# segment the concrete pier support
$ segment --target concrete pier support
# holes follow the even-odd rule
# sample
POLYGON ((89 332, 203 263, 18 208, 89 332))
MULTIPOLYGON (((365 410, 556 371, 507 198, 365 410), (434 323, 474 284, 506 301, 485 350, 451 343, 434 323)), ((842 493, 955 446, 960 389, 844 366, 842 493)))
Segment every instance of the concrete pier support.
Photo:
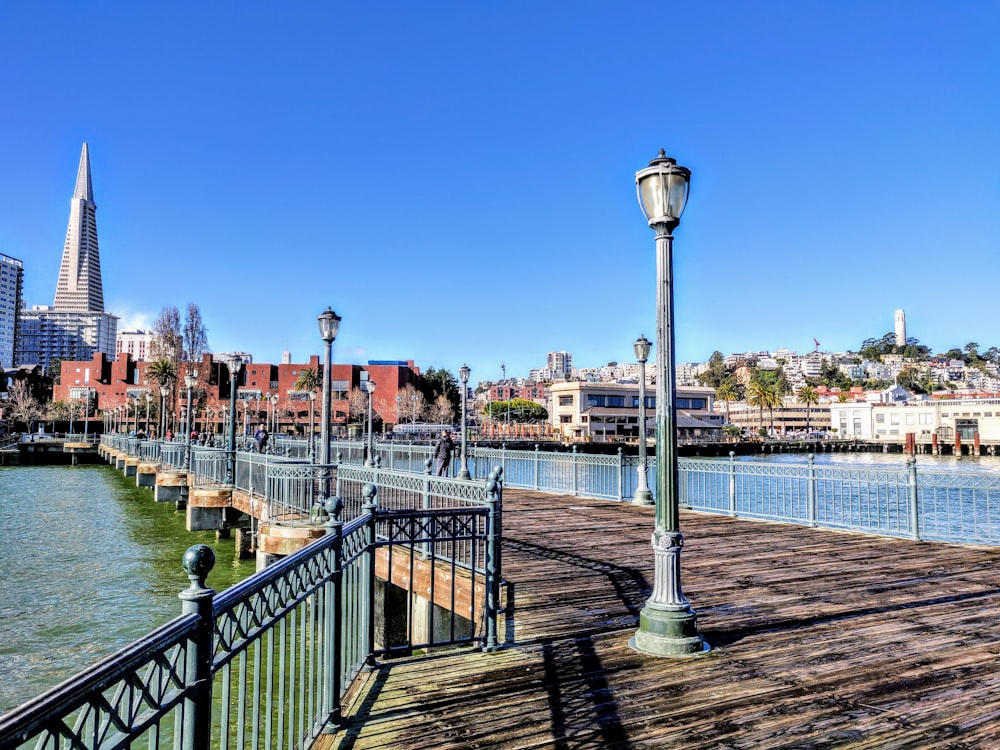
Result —
POLYGON ((186 511, 186 526, 188 531, 218 530, 227 527, 227 516, 226 512, 231 506, 232 488, 190 488, 188 494, 188 502, 186 511))
POLYGON ((140 487, 154 487, 156 483, 158 469, 159 467, 158 463, 152 462, 141 462, 137 465, 136 476, 136 485, 140 487))
POLYGON ((273 524, 262 525, 258 530, 256 559, 258 571, 262 570, 280 558, 293 553, 325 535, 325 526, 306 522, 301 523, 273 524))
POLYGON ((186 472, 178 471, 159 471, 156 476, 154 492, 154 498, 156 502, 163 502, 186 503, 188 498, 188 480, 186 472))
POLYGON ((137 477, 137 471, 140 460, 138 457, 128 457, 124 459, 123 465, 124 475, 127 477, 137 477))

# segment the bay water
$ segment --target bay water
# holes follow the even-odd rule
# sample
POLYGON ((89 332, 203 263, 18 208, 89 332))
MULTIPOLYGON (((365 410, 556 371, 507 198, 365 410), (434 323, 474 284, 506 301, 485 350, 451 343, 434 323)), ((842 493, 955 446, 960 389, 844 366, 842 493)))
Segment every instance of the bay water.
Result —
POLYGON ((255 572, 254 560, 237 560, 233 539, 216 540, 214 532, 187 532, 184 513, 170 503, 154 503, 152 489, 135 487, 135 481, 106 465, 0 467, 0 714, 8 711, 132 642, 181 613, 179 593, 190 584, 179 564, 186 549, 193 544, 207 544, 215 550, 216 564, 206 583, 219 592, 255 572))

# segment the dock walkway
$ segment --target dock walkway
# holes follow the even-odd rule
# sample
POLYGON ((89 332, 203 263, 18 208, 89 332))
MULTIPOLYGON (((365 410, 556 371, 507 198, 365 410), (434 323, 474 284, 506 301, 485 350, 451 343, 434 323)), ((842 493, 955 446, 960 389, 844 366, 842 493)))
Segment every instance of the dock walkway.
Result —
POLYGON ((627 646, 652 583, 652 510, 606 501, 506 490, 504 500, 504 573, 507 581, 506 644, 498 653, 451 651, 381 663, 353 695, 352 722, 315 745, 316 750, 380 748, 555 748, 559 750, 633 748, 1000 748, 1000 549, 959 547, 682 512, 684 586, 712 652, 687 660, 662 660, 639 655, 627 646))

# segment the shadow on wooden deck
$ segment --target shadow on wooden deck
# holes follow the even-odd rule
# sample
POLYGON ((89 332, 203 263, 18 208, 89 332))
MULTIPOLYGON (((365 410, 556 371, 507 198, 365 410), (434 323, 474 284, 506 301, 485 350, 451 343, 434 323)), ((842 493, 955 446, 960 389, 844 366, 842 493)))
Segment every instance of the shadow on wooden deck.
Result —
POLYGON ((712 652, 689 660, 660 660, 634 653, 627 646, 652 583, 652 510, 615 503, 507 490, 505 494, 504 563, 508 601, 504 649, 492 654, 455 650, 385 663, 371 673, 348 708, 351 722, 316 746, 324 748, 557 748, 969 748, 1000 747, 1000 550, 899 540, 683 512, 683 582, 712 652))

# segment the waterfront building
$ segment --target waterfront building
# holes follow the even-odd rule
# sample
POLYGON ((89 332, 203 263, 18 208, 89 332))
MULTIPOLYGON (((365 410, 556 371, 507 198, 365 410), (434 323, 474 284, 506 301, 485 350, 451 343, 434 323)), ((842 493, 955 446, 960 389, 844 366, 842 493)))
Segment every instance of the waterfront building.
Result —
MULTIPOLYGON (((301 435, 309 432, 309 392, 296 390, 295 385, 303 369, 312 369, 320 377, 323 371, 317 354, 306 363, 279 364, 245 362, 237 381, 237 413, 239 422, 248 428, 259 423, 274 425, 282 432, 301 435)), ((91 421, 99 423, 103 412, 132 404, 137 399, 144 404, 146 394, 151 394, 159 405, 159 383, 148 374, 152 361, 135 361, 127 351, 111 361, 103 352, 96 352, 90 360, 63 361, 61 382, 53 387, 53 399, 59 402, 91 398, 91 421)), ((408 385, 417 386, 420 373, 412 362, 373 362, 367 365, 335 364, 331 365, 331 421, 336 426, 345 427, 350 418, 350 393, 366 377, 378 383, 372 408, 385 424, 397 423, 397 392, 408 385)), ((222 432, 228 420, 230 378, 218 355, 205 354, 200 363, 182 363, 178 368, 179 381, 173 384, 168 409, 176 423, 174 428, 176 432, 185 421, 186 391, 182 377, 191 370, 199 372, 193 403, 197 428, 210 432, 222 432)), ((314 427, 320 429, 320 404, 317 400, 313 407, 314 427)))
POLYGON ((830 405, 821 403, 809 406, 799 402, 793 397, 785 397, 780 405, 770 410, 751 405, 744 401, 731 402, 728 408, 730 424, 749 432, 756 432, 762 427, 769 429, 773 426, 775 434, 785 434, 827 430, 831 427, 830 405))
POLYGON ((13 369, 16 364, 15 357, 15 342, 19 339, 20 315, 22 306, 23 274, 23 262, 0 252, 0 374, 5 369, 13 369))
POLYGON ((116 350, 117 317, 105 312, 96 220, 96 207, 93 194, 88 144, 84 142, 82 150, 74 192, 70 202, 70 214, 53 306, 37 305, 21 311, 20 330, 14 359, 20 363, 38 364, 47 369, 53 360, 89 360, 95 352, 113 354, 116 350))
POLYGON ((1000 443, 1000 398, 988 398, 931 399, 884 403, 850 402, 831 404, 831 419, 839 437, 902 443, 910 433, 917 443, 930 443, 936 437, 940 445, 950 444, 957 438, 967 443, 977 439, 987 443, 1000 443))
MULTIPOLYGON (((639 388, 637 383, 595 383, 575 381, 553 384, 549 390, 548 408, 552 430, 566 439, 576 439, 603 442, 638 440, 640 432, 638 421, 639 388)), ((720 438, 723 421, 722 415, 713 413, 714 389, 705 387, 677 387, 676 395, 678 439, 686 442, 693 440, 716 440, 720 438)), ((655 395, 647 393, 645 434, 649 439, 655 432, 655 395)))

